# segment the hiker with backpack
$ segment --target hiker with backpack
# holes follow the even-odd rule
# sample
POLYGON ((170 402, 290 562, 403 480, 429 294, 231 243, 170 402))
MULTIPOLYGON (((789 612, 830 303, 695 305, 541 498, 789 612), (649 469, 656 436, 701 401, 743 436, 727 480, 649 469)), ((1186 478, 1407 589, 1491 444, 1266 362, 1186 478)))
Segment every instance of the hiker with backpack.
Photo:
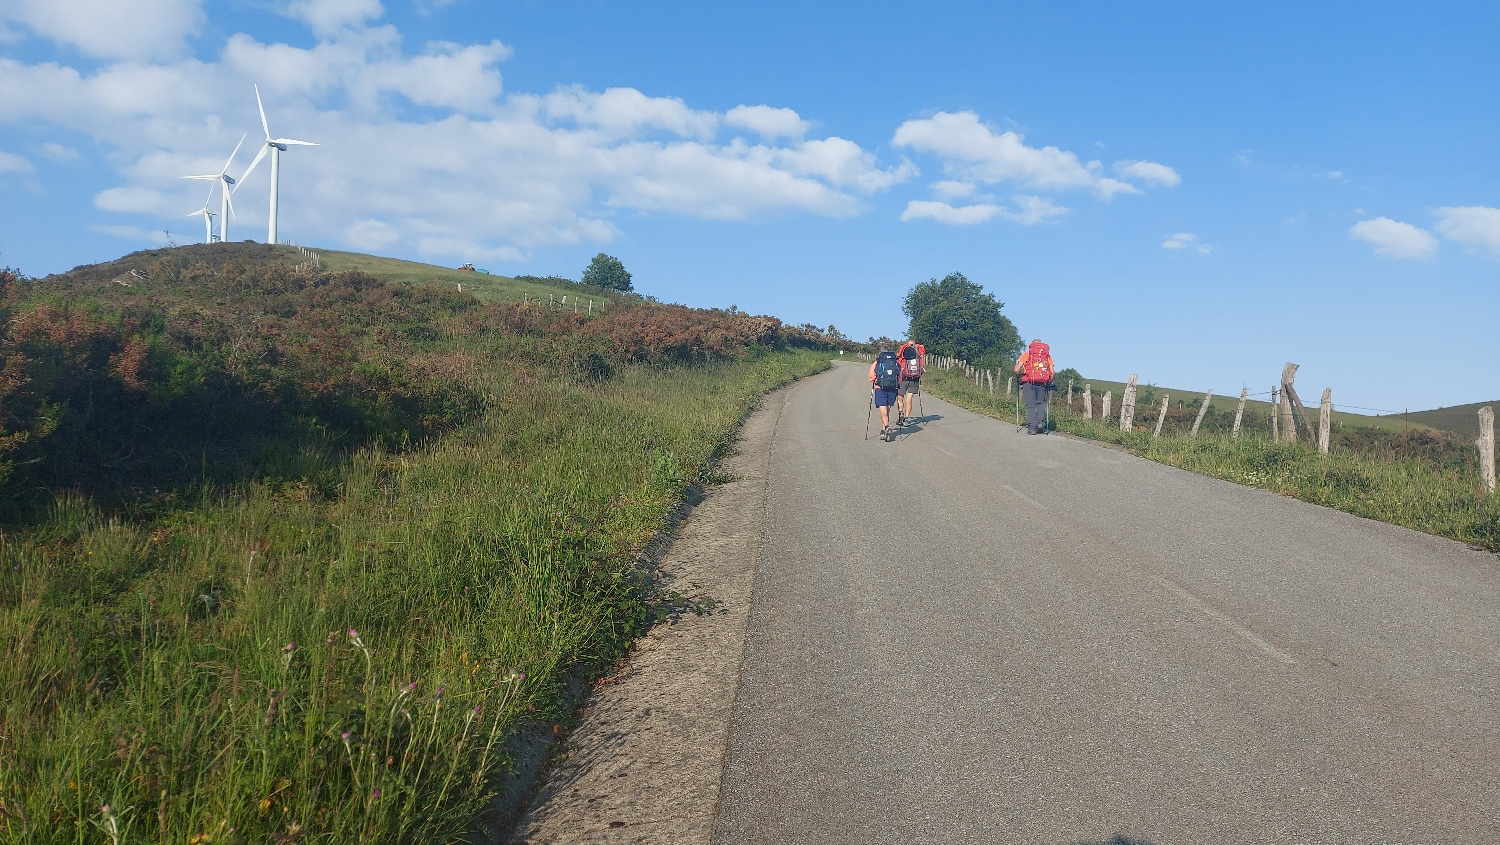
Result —
POLYGON ((1053 387, 1054 364, 1048 345, 1038 339, 1034 339, 1015 365, 1014 372, 1019 374, 1022 394, 1027 410, 1027 433, 1033 435, 1045 432, 1047 423, 1047 394, 1053 387))
POLYGON ((925 358, 925 347, 914 340, 907 340, 897 350, 898 363, 901 369, 901 377, 898 392, 898 415, 911 420, 914 398, 920 391, 920 380, 924 372, 925 358), (900 408, 899 404, 904 398, 904 409, 900 408))
POLYGON ((872 400, 874 405, 879 408, 882 425, 880 436, 888 441, 894 438, 894 431, 889 418, 890 408, 897 403, 901 377, 901 368, 896 354, 887 347, 882 347, 870 368, 869 379, 872 385, 872 400))

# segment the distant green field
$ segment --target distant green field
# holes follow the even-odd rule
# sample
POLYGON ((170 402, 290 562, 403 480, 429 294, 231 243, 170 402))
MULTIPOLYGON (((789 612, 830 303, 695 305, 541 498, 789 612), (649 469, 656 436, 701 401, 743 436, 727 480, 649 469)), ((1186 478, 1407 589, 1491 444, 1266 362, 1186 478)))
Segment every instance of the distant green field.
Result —
MULTIPOLYGON (((619 294, 576 283, 562 283, 552 284, 519 280, 506 276, 467 271, 424 263, 357 253, 312 248, 319 256, 323 268, 330 271, 357 270, 385 280, 401 283, 458 287, 461 283, 463 290, 485 299, 520 300, 523 294, 545 299, 549 296, 582 295, 581 306, 586 309, 589 300, 619 299, 619 294)), ((297 261, 301 258, 292 248, 286 247, 287 252, 297 261)))
MULTIPOLYGON (((1414 426, 1418 424, 1438 429, 1472 436, 1477 435, 1479 422, 1477 414, 1480 408, 1487 406, 1494 408, 1500 407, 1500 398, 1498 400, 1413 412, 1407 415, 1414 426)), ((1402 422, 1403 414, 1375 418, 1390 424, 1398 425, 1402 422)))

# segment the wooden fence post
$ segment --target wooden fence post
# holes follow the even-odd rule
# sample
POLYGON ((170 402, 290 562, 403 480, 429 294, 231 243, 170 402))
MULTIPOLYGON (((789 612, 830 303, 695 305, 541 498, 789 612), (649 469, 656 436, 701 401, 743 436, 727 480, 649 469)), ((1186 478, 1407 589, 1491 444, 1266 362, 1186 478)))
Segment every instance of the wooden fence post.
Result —
POLYGON ((1086 382, 1083 395, 1084 413, 1084 419, 1092 419, 1092 407, 1091 384, 1086 382))
POLYGON ((1245 406, 1247 400, 1248 392, 1248 388, 1242 388, 1242 393, 1239 400, 1232 431, 1232 436, 1237 438, 1239 434, 1245 406))
POLYGON ((1209 407, 1214 390, 1210 389, 1203 398, 1200 410, 1191 431, 1191 436, 1196 437, 1202 422, 1209 407))
POLYGON ((1486 406, 1478 411, 1480 422, 1480 436, 1476 443, 1479 448, 1482 480, 1488 492, 1494 495, 1497 486, 1494 423, 1494 415, 1492 407, 1486 406))
POLYGON ((1282 419, 1284 439, 1288 442, 1296 442, 1299 436, 1298 423, 1300 423, 1301 432, 1305 432, 1310 440, 1313 438, 1313 432, 1304 406, 1294 388, 1295 375, 1300 365, 1288 362, 1284 368, 1282 378, 1282 419))
POLYGON ((1279 387, 1273 387, 1272 391, 1270 420, 1271 434, 1272 441, 1276 442, 1280 440, 1278 425, 1280 414, 1280 408, 1279 387))
POLYGON ((1325 388, 1321 397, 1317 443, 1319 452, 1324 455, 1328 454, 1331 429, 1331 414, 1332 410, 1331 395, 1331 388, 1325 388))
POLYGON ((1103 397, 1100 417, 1101 421, 1107 423, 1111 416, 1112 412, 1112 391, 1107 390, 1103 397))
POLYGON ((1074 379, 1069 379, 1068 383, 1067 406, 1070 412, 1072 408, 1074 379))
POLYGON ((1133 427, 1133 418, 1135 410, 1136 396, 1137 374, 1131 374, 1129 378, 1122 398, 1120 412, 1120 432, 1130 432, 1133 427))
POLYGON ((994 396, 995 390, 993 373, 987 369, 985 372, 985 377, 987 384, 989 394, 994 396))
POLYGON ((1008 379, 1006 391, 1006 397, 1011 398, 1012 394, 1012 390, 1014 386, 1014 376, 1008 379))
POLYGON ((1160 411, 1153 435, 1154 438, 1159 438, 1161 433, 1165 417, 1167 413, 1169 405, 1169 396, 1164 394, 1160 411))

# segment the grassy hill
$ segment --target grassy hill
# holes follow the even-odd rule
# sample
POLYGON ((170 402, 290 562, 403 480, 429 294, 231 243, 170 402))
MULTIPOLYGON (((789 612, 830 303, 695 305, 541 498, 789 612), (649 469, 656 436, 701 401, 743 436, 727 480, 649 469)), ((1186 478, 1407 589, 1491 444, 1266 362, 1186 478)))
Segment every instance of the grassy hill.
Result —
MULTIPOLYGON (((621 294, 562 279, 540 281, 467 271, 413 261, 364 254, 313 248, 320 258, 323 270, 330 272, 357 270, 393 283, 457 287, 461 284, 464 290, 484 299, 519 300, 523 294, 544 299, 550 294, 559 297, 565 294, 582 296, 584 308, 589 300, 620 299, 621 294)), ((293 247, 280 247, 293 264, 303 260, 293 247)))
POLYGON ((1500 399, 1488 402, 1482 402, 1415 412, 1404 415, 1393 415, 1375 418, 1389 425, 1400 425, 1408 418, 1413 425, 1422 425, 1445 431, 1449 431, 1464 435, 1477 436, 1478 430, 1478 410, 1483 407, 1500 408, 1500 399))
POLYGON ((495 287, 460 293, 446 269, 344 254, 324 258, 322 272, 296 272, 297 251, 253 243, 150 250, 38 280, 0 271, 0 754, 0 840, 33 843, 114 841, 391 843, 459 841, 468 835, 507 765, 506 739, 525 721, 566 719, 558 709, 568 673, 607 668, 657 616, 664 601, 635 561, 692 485, 713 483, 712 464, 763 391, 827 366, 827 339, 768 317, 620 299, 594 318, 509 299, 521 289, 545 297, 549 286, 481 276, 495 287))

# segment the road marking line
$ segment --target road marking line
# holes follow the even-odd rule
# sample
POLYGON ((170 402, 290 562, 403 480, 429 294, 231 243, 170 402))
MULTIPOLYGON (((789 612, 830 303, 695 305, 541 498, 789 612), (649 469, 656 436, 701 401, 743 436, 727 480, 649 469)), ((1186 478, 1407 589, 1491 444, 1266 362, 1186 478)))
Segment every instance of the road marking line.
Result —
POLYGON ((1251 630, 1222 613, 1195 595, 1171 580, 1157 575, 1157 581, 1206 615, 1224 625, 1268 654, 1290 665, 1296 665, 1296 659, 1277 648, 1251 630))
POLYGON ((1041 510, 1046 511, 1046 507, 1008 485, 1001 485, 1005 489, 1026 502, 1041 510))
POLYGON ((934 446, 933 448, 945 455, 952 457, 956 457, 951 453, 944 449, 940 447, 934 446))

